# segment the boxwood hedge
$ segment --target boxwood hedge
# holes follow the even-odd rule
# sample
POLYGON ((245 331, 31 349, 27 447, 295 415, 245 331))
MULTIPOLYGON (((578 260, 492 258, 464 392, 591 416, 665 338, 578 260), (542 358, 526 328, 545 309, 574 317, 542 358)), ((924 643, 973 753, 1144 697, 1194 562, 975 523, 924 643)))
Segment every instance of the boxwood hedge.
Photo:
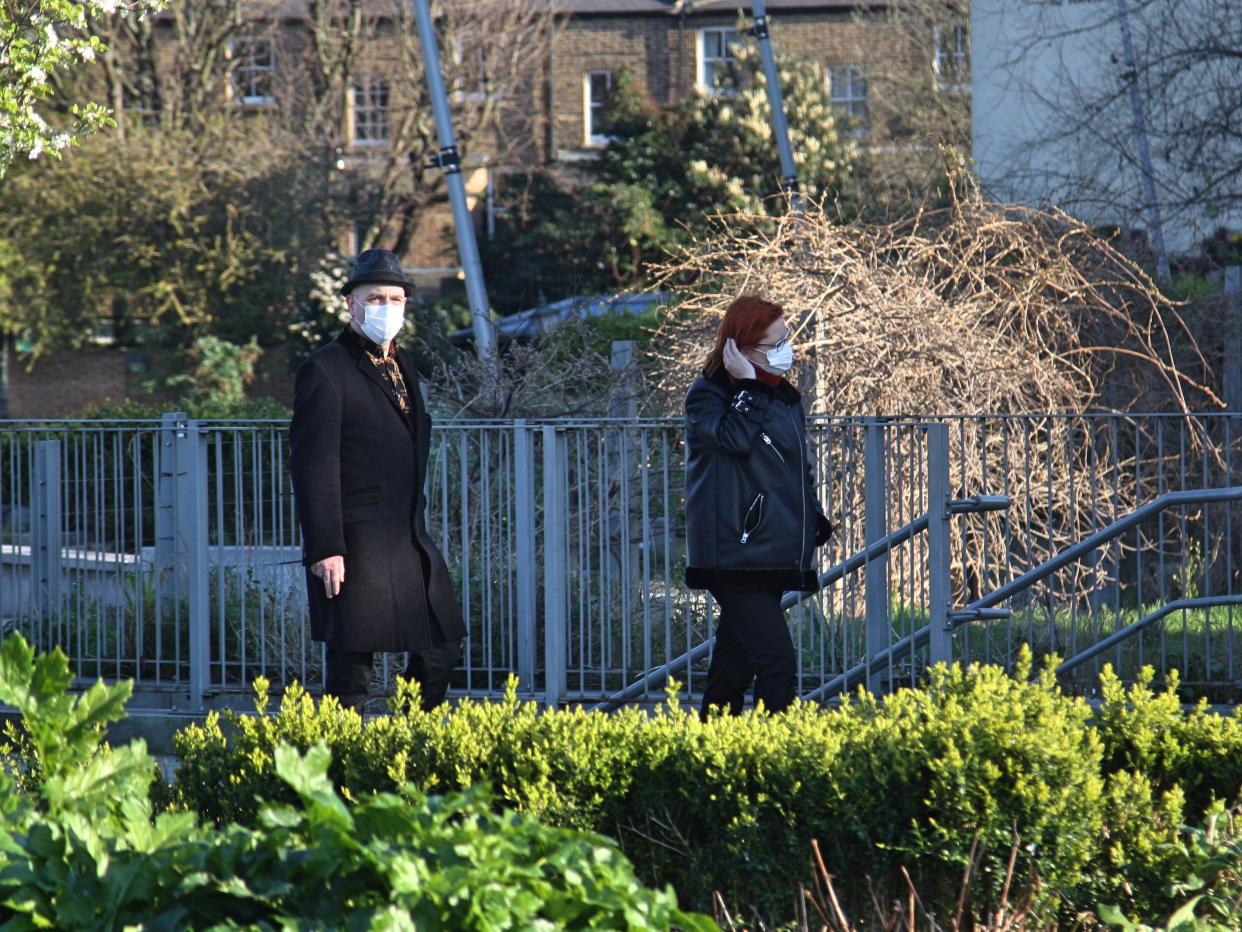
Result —
POLYGON ((1242 720, 1199 709, 1185 715, 1176 699, 1176 683, 1156 693, 1149 677, 1127 690, 1106 670, 1100 709, 1062 693, 1049 673, 1032 681, 1029 653, 1012 675, 988 666, 934 668, 923 686, 878 699, 861 694, 835 708, 799 704, 778 716, 756 713, 701 722, 671 697, 654 715, 634 708, 607 715, 574 710, 545 711, 517 697, 513 683, 502 702, 466 701, 448 713, 420 712, 416 685, 400 684, 388 714, 365 720, 329 699, 318 701, 296 686, 270 712, 265 683, 257 685, 257 715, 213 715, 178 734, 175 744, 181 763, 167 802, 218 821, 256 822, 260 799, 292 801, 292 793, 275 772, 275 748, 286 745, 305 750, 321 742, 332 751, 331 779, 347 799, 406 786, 434 794, 484 786, 496 801, 552 825, 595 831, 616 839, 647 884, 672 884, 683 903, 705 910, 717 890, 727 902, 780 922, 792 916, 798 884, 811 882, 811 840, 816 838, 839 893, 856 911, 905 890, 898 871, 908 869, 928 910, 951 915, 972 850, 978 857, 966 904, 973 915, 984 916, 1003 897, 1012 854, 1015 885, 1028 893, 1034 917, 1042 921, 1070 920, 1107 902, 1132 915, 1155 916, 1177 904, 1168 879, 1179 867, 1179 825, 1198 818, 1212 798, 1233 802, 1242 784, 1242 720))

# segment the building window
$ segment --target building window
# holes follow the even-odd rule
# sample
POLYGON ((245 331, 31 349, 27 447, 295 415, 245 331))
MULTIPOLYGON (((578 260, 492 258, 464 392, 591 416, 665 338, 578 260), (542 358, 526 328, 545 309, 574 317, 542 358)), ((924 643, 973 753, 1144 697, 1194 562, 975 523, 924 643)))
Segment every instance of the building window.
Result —
POLYGON ((274 86, 275 57, 272 39, 252 37, 236 40, 232 43, 230 50, 233 63, 232 79, 234 95, 246 105, 264 105, 274 103, 274 86))
POLYGON ((352 89, 352 106, 353 144, 357 146, 382 146, 388 144, 390 128, 389 119, 389 83, 381 79, 356 79, 352 89))
POLYGON ((711 93, 719 93, 730 73, 730 68, 735 59, 734 48, 738 40, 738 34, 734 28, 704 28, 699 31, 699 86, 711 93))
POLYGON ((613 73, 609 71, 591 71, 585 75, 586 142, 591 145, 606 145, 610 138, 604 131, 604 112, 613 90, 613 73))
POLYGON ((452 68, 451 87, 454 94, 463 95, 469 100, 476 101, 486 100, 490 93, 491 82, 488 68, 485 48, 474 36, 455 35, 451 45, 451 54, 452 68))
POLYGON ((840 114, 845 116, 854 127, 860 131, 865 132, 868 122, 867 81, 861 67, 853 65, 831 66, 828 72, 828 81, 830 97, 833 106, 840 114))
POLYGON ((933 66, 940 87, 946 89, 958 89, 968 81, 969 49, 967 28, 963 25, 946 25, 934 27, 935 52, 933 66))

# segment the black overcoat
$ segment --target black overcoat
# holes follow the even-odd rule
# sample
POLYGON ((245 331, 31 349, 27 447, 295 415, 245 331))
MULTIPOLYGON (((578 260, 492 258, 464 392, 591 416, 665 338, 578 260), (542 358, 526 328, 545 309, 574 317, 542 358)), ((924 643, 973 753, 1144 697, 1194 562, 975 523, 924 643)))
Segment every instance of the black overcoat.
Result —
POLYGON ((398 349, 398 359, 410 398, 411 415, 403 414, 385 374, 366 357, 364 339, 348 328, 331 343, 314 352, 297 371, 291 435, 290 467, 303 542, 312 637, 334 649, 350 651, 400 651, 425 649, 441 639, 463 638, 466 632, 448 568, 426 527, 424 486, 430 442, 431 419, 423 403, 416 366, 409 352, 398 349), (322 580, 309 573, 311 564, 337 554, 345 556, 345 582, 338 597, 327 599, 322 580))

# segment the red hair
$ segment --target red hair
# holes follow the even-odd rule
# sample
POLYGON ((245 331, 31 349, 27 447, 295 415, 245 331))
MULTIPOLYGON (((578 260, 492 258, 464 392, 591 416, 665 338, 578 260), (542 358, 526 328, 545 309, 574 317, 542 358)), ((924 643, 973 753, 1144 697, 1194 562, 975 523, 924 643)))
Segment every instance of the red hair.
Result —
POLYGON ((735 299, 726 310, 717 333, 714 345, 706 358, 704 372, 709 378, 723 367, 723 351, 728 339, 733 339, 740 351, 758 343, 765 332, 776 320, 784 315, 783 307, 753 294, 745 294, 735 299))

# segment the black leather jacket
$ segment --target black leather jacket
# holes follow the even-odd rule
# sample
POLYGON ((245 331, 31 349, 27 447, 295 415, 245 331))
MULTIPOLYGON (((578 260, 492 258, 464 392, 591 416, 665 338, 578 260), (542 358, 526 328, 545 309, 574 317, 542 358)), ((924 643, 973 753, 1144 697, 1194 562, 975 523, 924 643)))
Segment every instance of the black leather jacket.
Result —
POLYGON ((732 381, 723 368, 711 377, 698 378, 686 396, 687 584, 692 589, 814 590, 818 587, 813 561, 813 548, 827 541, 832 529, 815 495, 806 439, 805 416, 799 392, 785 381, 775 388, 758 380, 732 381))

